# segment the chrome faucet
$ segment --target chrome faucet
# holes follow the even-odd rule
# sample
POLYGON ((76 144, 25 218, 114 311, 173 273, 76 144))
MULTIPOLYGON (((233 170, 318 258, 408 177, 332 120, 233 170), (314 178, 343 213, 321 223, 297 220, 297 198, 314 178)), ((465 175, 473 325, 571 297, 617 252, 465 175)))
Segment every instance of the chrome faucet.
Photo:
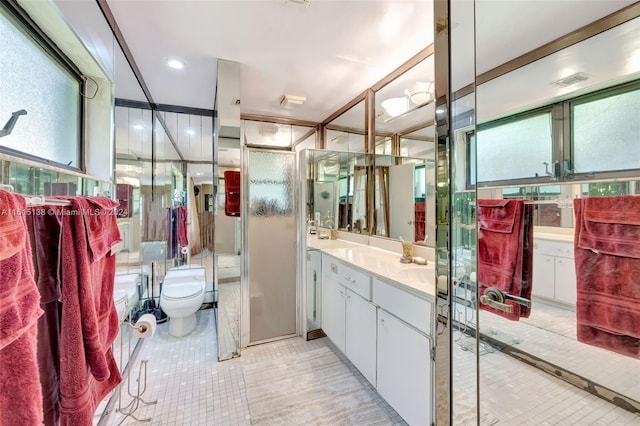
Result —
POLYGON ((556 161, 552 163, 552 165, 553 170, 551 172, 549 169, 549 163, 547 162, 542 162, 545 166, 545 175, 550 177, 550 180, 554 181, 558 179, 559 175, 560 164, 559 161, 556 161))

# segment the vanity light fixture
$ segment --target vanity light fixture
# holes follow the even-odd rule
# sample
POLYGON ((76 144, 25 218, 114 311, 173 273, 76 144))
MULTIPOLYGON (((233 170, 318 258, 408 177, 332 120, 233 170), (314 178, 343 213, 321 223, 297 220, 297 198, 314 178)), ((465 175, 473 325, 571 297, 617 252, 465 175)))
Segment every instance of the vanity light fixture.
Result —
POLYGON ((180 70, 184 68, 186 63, 182 60, 177 58, 168 58, 167 57, 166 62, 169 67, 173 69, 180 70))
POLYGON ((307 98, 303 96, 289 95, 284 94, 280 101, 280 107, 287 109, 291 109, 303 105, 307 98))

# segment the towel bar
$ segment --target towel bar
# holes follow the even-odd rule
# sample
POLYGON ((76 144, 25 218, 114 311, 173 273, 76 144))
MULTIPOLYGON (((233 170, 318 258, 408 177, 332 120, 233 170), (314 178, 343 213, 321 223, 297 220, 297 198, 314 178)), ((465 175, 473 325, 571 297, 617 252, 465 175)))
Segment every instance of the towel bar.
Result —
POLYGON ((495 287, 490 287, 485 290, 484 294, 480 296, 480 302, 484 304, 507 313, 513 313, 513 305, 511 305, 504 303, 506 300, 510 300, 520 305, 530 308, 532 304, 530 300, 522 297, 509 294, 495 287))

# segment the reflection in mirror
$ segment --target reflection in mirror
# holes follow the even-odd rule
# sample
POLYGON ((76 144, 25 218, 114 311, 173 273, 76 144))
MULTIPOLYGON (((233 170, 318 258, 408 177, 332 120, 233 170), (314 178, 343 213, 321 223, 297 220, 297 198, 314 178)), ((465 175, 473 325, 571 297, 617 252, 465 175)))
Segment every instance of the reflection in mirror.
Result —
POLYGON ((382 155, 375 155, 375 192, 374 219, 375 235, 403 241, 408 241, 425 244, 426 218, 425 214, 426 200, 426 175, 435 168, 433 161, 428 162, 423 159, 382 155))
POLYGON ((214 227, 215 276, 214 288, 217 295, 217 328, 218 360, 226 360, 240 355, 240 339, 241 287, 240 283, 242 271, 241 256, 243 252, 240 223, 240 186, 241 180, 240 105, 234 101, 240 98, 240 63, 218 59, 218 71, 216 107, 218 118, 215 122, 214 139, 214 191, 210 208, 213 212, 215 222, 214 227))
POLYGON ((364 99, 340 115, 325 126, 325 134, 324 138, 325 144, 324 148, 333 151, 340 151, 358 153, 364 153, 366 149, 365 142, 365 137, 366 133, 365 126, 365 103, 364 99))
MULTIPOLYGON (((478 224, 480 228, 478 244, 478 274, 480 341, 484 348, 501 348, 504 353, 527 359, 543 370, 552 365, 556 376, 629 411, 640 412, 640 333, 635 325, 640 319, 636 312, 640 297, 632 291, 637 280, 619 271, 638 268, 638 258, 616 243, 605 249, 598 243, 618 232, 623 238, 633 232, 629 215, 636 207, 637 182, 640 177, 638 111, 640 107, 640 67, 637 61, 640 26, 640 18, 620 13, 622 23, 604 30, 596 25, 588 25, 579 31, 595 35, 529 63, 521 63, 517 69, 488 79, 478 75, 477 100, 478 132, 467 139, 471 157, 477 149, 478 224), (508 246, 512 248, 516 278, 502 282, 490 272, 492 244, 509 234, 508 246), (514 232, 499 235, 489 219, 493 213, 513 207, 514 232), (521 220, 530 214, 530 222, 521 220)), ((504 354, 480 357, 480 391, 496 385, 485 380, 497 367, 505 371, 502 388, 513 386, 511 377, 521 377, 528 366, 505 360, 504 354)), ((497 405, 482 397, 481 410, 499 420, 515 418, 524 406, 507 396, 497 405)), ((486 24, 493 11, 478 1, 478 42, 497 36, 486 24)), ((615 11, 614 2, 601 2, 603 10, 589 9, 576 14, 587 23, 615 11)), ((539 390, 549 396, 564 384, 546 377, 526 379, 548 383, 539 390)), ((570 2, 544 3, 544 12, 561 15, 570 2)), ((560 414, 550 420, 555 423, 569 421, 560 414)), ((505 265, 506 256, 493 266, 505 265)), ((483 64, 492 58, 477 57, 483 64)))
POLYGON ((433 90, 434 72, 434 56, 430 55, 375 92, 375 119, 376 147, 375 167, 374 226, 374 235, 431 245, 435 242, 433 225, 425 227, 425 217, 435 217, 435 124, 435 106, 433 90), (395 156, 412 157, 419 160, 401 159, 395 156), (409 188, 413 188, 413 199, 408 196, 409 188), (414 212, 413 217, 407 216, 406 212, 414 212), (391 194, 392 200, 386 194, 391 194))
POLYGON ((316 234, 318 226, 332 229, 348 230, 352 227, 353 181, 353 164, 349 161, 350 153, 321 150, 305 150, 307 177, 306 220, 309 234, 316 234))

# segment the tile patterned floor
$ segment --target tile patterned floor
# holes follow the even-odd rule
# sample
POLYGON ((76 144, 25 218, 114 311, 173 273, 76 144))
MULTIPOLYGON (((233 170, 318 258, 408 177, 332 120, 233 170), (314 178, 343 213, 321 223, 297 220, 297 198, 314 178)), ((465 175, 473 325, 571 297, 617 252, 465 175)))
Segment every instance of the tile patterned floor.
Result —
MULTIPOLYGON (((194 333, 179 340, 168 335, 168 324, 160 324, 154 337, 145 340, 137 360, 148 359, 148 387, 144 395, 145 400, 159 400, 156 405, 143 406, 135 413, 138 418, 151 418, 150 425, 248 425, 257 424, 252 417, 252 405, 247 388, 247 370, 261 368, 283 360, 291 364, 315 351, 331 349, 379 409, 386 413, 380 424, 403 424, 402 420, 371 387, 353 365, 338 352, 327 338, 305 341, 299 337, 248 348, 242 353, 242 357, 223 362, 217 362, 215 328, 213 310, 198 311, 198 327, 194 333)), ((640 425, 640 418, 524 364, 500 352, 481 355, 482 378, 481 382, 482 402, 480 424, 487 426, 501 425, 640 425)), ((454 345, 454 394, 462 402, 454 408, 455 425, 477 425, 472 398, 463 398, 472 386, 473 378, 467 372, 472 372, 477 356, 470 351, 463 351, 458 345, 454 345)), ((133 425, 139 423, 116 412, 111 412, 98 424, 103 425, 133 425)), ((134 384, 138 369, 137 365, 131 369, 134 384)), ((301 403, 299 409, 304 410, 305 405, 301 403)))
POLYGON ((576 327, 575 312, 534 300, 531 317, 517 322, 509 321, 485 311, 480 311, 480 330, 484 333, 500 339, 517 338, 518 342, 515 346, 524 351, 638 401, 640 401, 640 360, 576 341, 576 327))

